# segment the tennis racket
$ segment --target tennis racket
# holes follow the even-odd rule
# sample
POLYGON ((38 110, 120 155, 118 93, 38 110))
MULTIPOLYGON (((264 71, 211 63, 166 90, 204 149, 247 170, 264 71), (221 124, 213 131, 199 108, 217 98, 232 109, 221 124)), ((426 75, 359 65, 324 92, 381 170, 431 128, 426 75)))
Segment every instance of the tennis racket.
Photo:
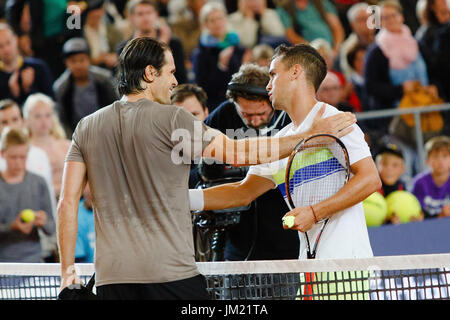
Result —
MULTIPOLYGON (((287 164, 285 181, 286 195, 290 209, 291 210, 297 207, 312 206, 334 195, 347 183, 350 173, 350 168, 348 152, 344 144, 336 137, 326 134, 319 134, 310 137, 302 141, 295 147, 290 156, 287 164)), ((307 259, 315 259, 318 244, 329 218, 316 222, 322 224, 317 235, 311 251, 310 240, 307 232, 305 232, 307 247, 307 259)))

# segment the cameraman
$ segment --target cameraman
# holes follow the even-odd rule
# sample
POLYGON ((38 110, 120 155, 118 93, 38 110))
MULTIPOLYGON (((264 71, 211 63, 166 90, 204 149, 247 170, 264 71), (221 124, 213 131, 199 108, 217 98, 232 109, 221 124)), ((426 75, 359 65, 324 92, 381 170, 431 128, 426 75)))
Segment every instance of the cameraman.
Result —
MULTIPOLYGON (((231 138, 238 139, 246 137, 272 135, 289 123, 289 117, 281 111, 275 111, 270 102, 265 88, 269 80, 269 74, 267 69, 253 64, 243 64, 238 72, 233 75, 226 94, 228 99, 219 106, 206 118, 205 123, 211 127, 219 130, 231 138)), ((274 189, 267 192, 254 201, 248 211, 242 212, 239 223, 226 231, 224 259, 237 261, 246 260, 260 260, 297 259, 299 250, 299 239, 297 233, 282 229, 280 221, 284 214, 289 211, 283 198, 278 190, 274 189)), ((241 178, 246 177, 244 172, 241 178)), ((202 168, 207 172, 207 168, 202 168)))

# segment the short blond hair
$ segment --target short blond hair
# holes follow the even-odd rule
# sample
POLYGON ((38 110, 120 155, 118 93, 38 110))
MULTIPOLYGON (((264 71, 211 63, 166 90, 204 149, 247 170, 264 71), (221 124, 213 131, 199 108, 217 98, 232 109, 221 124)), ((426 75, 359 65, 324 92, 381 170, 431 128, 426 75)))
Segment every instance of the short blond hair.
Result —
POLYGON ((0 139, 0 151, 7 151, 5 150, 12 146, 23 145, 28 145, 29 143, 29 137, 26 130, 7 127, 3 129, 0 139))
POLYGON ((427 141, 424 147, 426 153, 427 159, 433 151, 446 150, 449 154, 450 152, 450 137, 446 136, 437 136, 432 138, 427 141))

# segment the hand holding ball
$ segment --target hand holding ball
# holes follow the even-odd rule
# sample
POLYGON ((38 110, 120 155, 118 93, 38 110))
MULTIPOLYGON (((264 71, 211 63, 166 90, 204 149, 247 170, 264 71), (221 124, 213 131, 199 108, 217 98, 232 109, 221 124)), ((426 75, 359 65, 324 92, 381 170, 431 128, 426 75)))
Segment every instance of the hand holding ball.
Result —
POLYGON ((35 219, 35 214, 33 210, 30 209, 26 209, 21 212, 21 220, 25 223, 29 223, 34 221, 35 219))
POLYGON ((286 216, 282 218, 283 223, 286 227, 290 229, 291 228, 294 226, 295 222, 295 216, 286 216))

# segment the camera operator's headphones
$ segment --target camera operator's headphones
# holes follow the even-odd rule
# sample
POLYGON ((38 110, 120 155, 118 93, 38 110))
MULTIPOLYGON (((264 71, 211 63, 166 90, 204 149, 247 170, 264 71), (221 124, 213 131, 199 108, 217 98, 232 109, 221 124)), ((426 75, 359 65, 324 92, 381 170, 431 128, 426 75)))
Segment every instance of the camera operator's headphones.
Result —
POLYGON ((248 94, 256 95, 269 98, 268 97, 268 93, 264 86, 262 87, 249 84, 244 84, 233 82, 229 82, 227 86, 227 89, 231 91, 235 91, 244 92, 248 94))
MULTIPOLYGON (((237 83, 233 82, 229 82, 227 86, 227 90, 233 91, 244 92, 248 94, 256 95, 268 98, 268 94, 267 90, 263 87, 253 85, 237 83)), ((280 113, 280 114, 276 120, 271 126, 264 128, 260 129, 260 133, 261 135, 265 135, 267 134, 275 128, 283 117, 285 113, 284 111, 280 113)), ((272 108, 274 107, 270 104, 272 108)))

